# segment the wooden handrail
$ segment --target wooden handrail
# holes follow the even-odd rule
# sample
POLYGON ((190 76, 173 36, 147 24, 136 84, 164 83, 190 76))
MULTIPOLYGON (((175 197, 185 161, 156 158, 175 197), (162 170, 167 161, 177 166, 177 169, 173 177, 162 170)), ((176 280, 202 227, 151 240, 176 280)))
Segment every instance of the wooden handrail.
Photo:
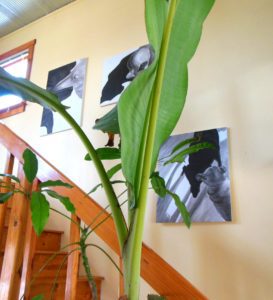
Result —
MULTIPOLYGON (((77 216, 87 224, 90 224, 93 219, 104 209, 78 187, 70 180, 49 163, 30 146, 4 125, 0 123, 0 143, 22 163, 22 153, 26 148, 30 148, 37 155, 39 162, 39 171, 37 176, 40 181, 55 180, 59 179, 72 185, 72 189, 68 189, 57 187, 56 191, 68 196, 73 203, 76 209, 77 216)), ((142 259, 141 274, 144 280, 154 288, 159 294, 177 298, 178 299, 208 299, 199 291, 186 279, 173 268, 154 251, 143 243, 142 254, 142 259)), ((113 220, 110 216, 103 224, 96 229, 96 234, 105 242, 120 256, 119 248, 113 220)), ((97 223, 109 215, 107 212, 103 212, 97 222, 97 223)))

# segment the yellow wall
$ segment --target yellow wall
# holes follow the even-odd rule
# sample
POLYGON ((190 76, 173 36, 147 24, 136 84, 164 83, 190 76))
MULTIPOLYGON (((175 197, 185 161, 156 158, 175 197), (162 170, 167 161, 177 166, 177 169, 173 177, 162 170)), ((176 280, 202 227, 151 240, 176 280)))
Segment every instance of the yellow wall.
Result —
MULTIPOLYGON (((272 232, 273 224, 273 140, 272 136, 273 122, 272 86, 273 70, 273 44, 272 39, 273 17, 273 0, 228 1, 218 0, 205 25, 203 37, 196 55, 190 65, 190 87, 186 106, 175 133, 180 133, 225 126, 230 128, 230 152, 233 222, 229 224, 194 224, 189 232, 183 225, 161 225, 155 223, 155 196, 150 196, 145 235, 145 242, 153 248, 203 292, 209 299, 220 300, 248 300, 273 299, 273 236, 272 232)), ((32 80, 40 85, 45 86, 49 70, 83 57, 89 57, 83 120, 83 127, 97 148, 105 143, 105 138, 101 133, 90 130, 94 120, 105 113, 111 107, 101 108, 99 104, 103 63, 104 59, 146 43, 143 12, 143 1, 130 1, 126 0, 106 1, 79 0, 74 3, 0 40, 0 53, 4 52, 34 38, 37 38, 32 75, 32 80)), ((25 113, 5 120, 5 123, 26 140, 58 168, 84 189, 89 190, 98 180, 90 164, 82 161, 85 151, 70 130, 45 137, 39 137, 39 128, 41 117, 41 108, 33 104, 29 104, 25 113)), ((116 272, 105 260, 96 259, 94 266, 96 273, 106 276, 106 289, 103 300, 112 300, 116 293, 115 289, 117 276, 108 274, 116 272)), ((96 197, 101 204, 105 203, 103 193, 98 193, 96 197)))

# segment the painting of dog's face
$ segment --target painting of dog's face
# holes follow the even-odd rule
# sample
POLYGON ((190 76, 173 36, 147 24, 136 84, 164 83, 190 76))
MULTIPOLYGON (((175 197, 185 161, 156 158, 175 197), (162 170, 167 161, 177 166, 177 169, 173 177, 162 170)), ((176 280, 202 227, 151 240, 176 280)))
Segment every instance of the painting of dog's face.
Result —
POLYGON ((103 84, 101 96, 100 101, 101 106, 117 103, 119 99, 121 94, 130 83, 139 73, 147 68, 151 64, 154 59, 154 51, 151 45, 147 44, 136 49, 124 52, 106 60, 104 64, 103 73, 103 84))
MULTIPOLYGON (((162 146, 159 155, 159 174, 165 181, 167 189, 178 195, 185 205, 191 216, 192 222, 222 222, 231 221, 230 183, 229 174, 228 133, 227 128, 214 129, 171 136, 162 146), (167 163, 172 159, 187 148, 196 146, 199 143, 208 143, 214 147, 203 149, 185 156, 183 162, 167 163), (187 144, 173 152, 173 149, 179 145, 183 145, 186 140, 190 140, 187 144)), ((184 221, 171 196, 167 195, 166 197, 158 199, 156 220, 160 223, 176 223, 184 221)))
MULTIPOLYGON (((49 71, 47 85, 47 90, 48 90, 58 96, 59 101, 64 105, 68 107, 67 111, 76 121, 80 126, 81 122, 83 102, 87 62, 87 58, 83 59, 80 59, 73 62, 49 71)), ((43 109, 41 124, 41 135, 45 135, 66 130, 71 128, 67 123, 58 113, 54 112, 47 108, 43 109)))

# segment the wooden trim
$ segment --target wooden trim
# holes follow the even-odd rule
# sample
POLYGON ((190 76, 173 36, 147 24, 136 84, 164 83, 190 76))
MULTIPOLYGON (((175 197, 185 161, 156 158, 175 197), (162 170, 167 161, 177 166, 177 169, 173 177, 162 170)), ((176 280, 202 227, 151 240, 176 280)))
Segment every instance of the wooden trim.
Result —
MULTIPOLYGON (((34 52, 34 47, 36 43, 36 39, 35 39, 31 41, 13 49, 4 53, 0 55, 0 61, 12 56, 16 55, 25 50, 28 50, 28 55, 26 58, 28 61, 28 65, 26 75, 26 79, 30 79, 31 70, 32 68, 32 64, 34 52)), ((5 109, 0 110, 0 119, 2 119, 21 113, 25 111, 26 103, 27 102, 23 101, 21 103, 11 106, 5 109)))
MULTIPOLYGON (((22 161, 22 152, 28 147, 38 155, 39 164, 40 168, 37 176, 40 181, 53 180, 59 179, 74 186, 72 189, 56 188, 56 191, 68 196, 73 203, 76 209, 77 216, 81 218, 85 224, 90 224, 96 215, 104 209, 99 205, 83 191, 48 162, 40 156, 37 152, 4 125, 0 123, 0 143, 5 147, 20 161, 22 161)), ((200 292, 188 281, 154 251, 144 244, 143 243, 142 254, 142 259, 141 274, 144 280, 149 284, 161 295, 183 297, 187 299, 203 300, 208 299, 200 292)), ((110 216, 102 225, 97 228, 96 233, 106 243, 120 256, 118 241, 115 230, 113 219, 110 216)), ((104 212, 98 222, 110 215, 106 212, 104 212)))
MULTIPOLYGON (((23 249, 22 245, 24 240, 24 234, 26 226, 26 220, 28 205, 29 201, 26 201, 25 196, 17 193, 13 198, 13 203, 10 217, 8 230, 7 239, 5 247, 4 257, 1 275, 0 284, 0 299, 7 300, 12 300, 17 299, 19 291, 19 286, 16 285, 19 283, 20 275, 20 270, 22 263, 23 253, 23 249)), ((21 181, 21 183, 26 190, 29 190, 30 186, 24 176, 23 168, 21 164, 19 164, 18 173, 18 177, 21 181)))
MULTIPOLYGON (((77 293, 77 286, 79 274, 79 273, 80 251, 75 251, 68 257, 67 272, 66 280, 65 295, 65 300, 78 300, 76 299, 77 293)), ((75 223, 71 222, 70 229, 70 243, 80 242, 80 229, 75 223)), ((72 220, 76 222, 78 224, 80 224, 80 220, 76 215, 72 215, 72 220)), ((76 248, 78 248, 78 245, 74 245, 69 247, 69 251, 71 251, 76 248)))
POLYGON ((36 43, 36 39, 35 39, 33 40, 32 40, 11 50, 8 51, 0 55, 0 61, 12 56, 16 55, 16 54, 21 52, 30 48, 34 48, 34 47, 36 43))
POLYGON ((25 111, 26 103, 25 101, 20 102, 20 103, 10 107, 0 110, 0 119, 2 119, 6 118, 10 116, 12 116, 25 111))

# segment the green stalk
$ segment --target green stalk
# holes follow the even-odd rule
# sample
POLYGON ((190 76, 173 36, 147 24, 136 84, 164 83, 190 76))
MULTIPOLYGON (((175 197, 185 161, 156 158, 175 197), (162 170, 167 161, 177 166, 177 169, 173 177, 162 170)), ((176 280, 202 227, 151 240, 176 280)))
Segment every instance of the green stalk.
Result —
POLYGON ((84 145, 93 161, 94 164, 99 175, 107 196, 111 209, 118 237, 120 248, 121 250, 123 246, 127 237, 127 226, 121 209, 120 208, 118 200, 111 184, 107 175, 106 171, 93 146, 85 134, 80 127, 72 117, 65 111, 59 111, 62 116, 72 127, 84 145))
POLYGON ((127 281, 127 291, 129 300, 139 300, 139 295, 140 273, 141 261, 142 245, 147 199, 148 190, 152 159, 154 141, 155 137, 158 114, 161 94, 164 77, 164 70, 167 58, 168 48, 171 31, 176 9, 177 0, 170 0, 170 7, 163 37, 161 50, 159 60, 158 69, 151 101, 152 101, 151 106, 150 120, 147 133, 146 146, 143 164, 143 168, 141 176, 141 183, 139 193, 139 201, 138 199, 139 206, 137 207, 133 222, 134 222, 130 237, 132 240, 129 246, 128 251, 132 253, 127 254, 130 266, 127 266, 129 272, 125 275, 130 277, 127 281))

